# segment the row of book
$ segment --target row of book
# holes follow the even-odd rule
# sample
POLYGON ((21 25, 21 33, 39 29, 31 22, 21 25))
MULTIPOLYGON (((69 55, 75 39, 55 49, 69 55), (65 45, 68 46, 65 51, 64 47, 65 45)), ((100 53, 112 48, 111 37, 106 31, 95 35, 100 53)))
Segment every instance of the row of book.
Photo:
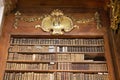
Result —
POLYGON ((58 62, 58 70, 85 70, 98 71, 107 71, 107 65, 105 64, 74 64, 66 62, 62 63, 64 62, 60 62, 59 64, 58 62))
POLYGON ((58 46, 57 48, 54 46, 12 46, 9 48, 9 52, 99 52, 103 53, 104 51, 104 47, 102 46, 58 46))
POLYGON ((55 69, 55 63, 33 63, 35 64, 31 63, 33 64, 29 63, 7 63, 6 68, 6 69, 17 70, 51 70, 55 69))
POLYGON ((22 53, 18 53, 14 52, 16 53, 9 53, 8 58, 8 60, 18 60, 29 61, 27 60, 36 61, 75 61, 73 62, 86 61, 84 59, 84 55, 86 54, 79 54, 75 53, 77 54, 71 53, 67 54, 69 53, 64 54, 66 53, 62 54, 63 53, 57 54, 44 54, 46 53, 40 54, 36 54, 22 53))
POLYGON ((4 79, 2 80, 55 80, 54 76, 55 78, 54 73, 41 73, 27 72, 23 73, 19 72, 20 73, 11 72, 13 73, 6 72, 4 75, 4 79))
POLYGON ((109 80, 108 73, 101 73, 91 74, 77 73, 62 72, 52 73, 41 73, 27 72, 21 73, 20 71, 19 73, 11 72, 13 73, 7 72, 4 74, 4 79, 2 80, 109 80))
POLYGON ((8 58, 8 60, 21 60, 26 61, 24 60, 28 61, 26 60, 37 61, 55 61, 56 59, 56 55, 54 54, 44 54, 46 53, 40 54, 39 53, 37 54, 22 53, 9 53, 8 58))
POLYGON ((60 61, 69 61, 70 63, 70 61, 74 62, 78 62, 85 61, 84 58, 85 54, 76 54, 78 53, 74 54, 75 53, 67 54, 63 54, 59 53, 61 54, 57 54, 57 59, 58 63, 60 61))
POLYGON ((53 44, 60 44, 73 45, 103 45, 104 44, 104 40, 101 38, 92 39, 92 38, 87 39, 81 38, 83 39, 49 39, 35 38, 15 38, 11 37, 10 43, 13 44, 17 44, 21 45, 19 44, 24 45, 37 44, 50 44, 48 45, 53 44))
POLYGON ((61 46, 57 47, 57 52, 99 52, 103 53, 104 51, 104 47, 102 46, 61 46))
POLYGON ((55 46, 10 46, 9 51, 12 52, 10 51, 15 52, 55 52, 56 48, 55 50, 55 46))
POLYGON ((57 80, 109 80, 108 75, 107 73, 103 73, 93 74, 89 74, 79 73, 75 73, 61 72, 57 72, 57 80))
POLYGON ((102 71, 108 71, 107 66, 108 65, 101 63, 103 64, 78 64, 74 63, 76 64, 72 64, 72 69, 75 70, 89 70, 102 71))
POLYGON ((6 69, 17 70, 35 70, 33 69, 38 70, 51 70, 55 69, 62 70, 86 70, 101 71, 107 71, 107 65, 105 64, 74 64, 67 62, 61 62, 57 63, 57 68, 55 67, 56 63, 55 62, 51 62, 49 63, 33 63, 35 64, 31 63, 33 64, 29 63, 7 63, 6 68, 6 69))

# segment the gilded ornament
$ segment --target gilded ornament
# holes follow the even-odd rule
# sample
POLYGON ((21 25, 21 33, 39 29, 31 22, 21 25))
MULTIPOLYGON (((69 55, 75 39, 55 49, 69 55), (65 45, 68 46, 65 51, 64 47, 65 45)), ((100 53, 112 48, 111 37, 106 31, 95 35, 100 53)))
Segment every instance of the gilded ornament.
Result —
POLYGON ((100 16, 101 15, 97 12, 96 11, 95 16, 94 18, 96 23, 97 28, 98 30, 101 26, 102 27, 100 16))
POLYGON ((110 0, 110 4, 107 6, 110 7, 110 18, 111 24, 111 28, 116 31, 117 30, 119 29, 120 19, 120 1, 118 0, 110 0))
POLYGON ((102 27, 100 16, 101 15, 97 12, 95 12, 94 17, 88 18, 84 18, 76 20, 76 22, 80 24, 84 24, 94 21, 96 22, 96 26, 98 30, 101 26, 102 27))
POLYGON ((47 32, 51 32, 53 34, 63 34, 64 32, 68 32, 72 30, 74 27, 72 20, 72 19, 64 15, 62 11, 57 9, 53 11, 52 12, 52 13, 44 18, 42 21, 41 26, 42 30, 47 32))
POLYGON ((15 20, 13 25, 16 30, 18 26, 18 22, 21 18, 21 14, 18 10, 15 14, 15 20))

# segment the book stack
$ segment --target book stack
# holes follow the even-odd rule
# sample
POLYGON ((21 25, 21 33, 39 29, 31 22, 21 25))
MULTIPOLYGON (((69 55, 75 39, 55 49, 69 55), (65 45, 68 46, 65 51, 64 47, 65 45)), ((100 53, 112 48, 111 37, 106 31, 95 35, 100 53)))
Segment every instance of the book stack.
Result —
POLYGON ((108 75, 108 70, 104 53, 105 53, 104 44, 104 39, 99 37, 97 38, 53 38, 35 37, 12 37, 11 35, 10 42, 10 46, 9 46, 7 59, 6 68, 3 80, 110 80, 108 79, 109 73, 108 75))

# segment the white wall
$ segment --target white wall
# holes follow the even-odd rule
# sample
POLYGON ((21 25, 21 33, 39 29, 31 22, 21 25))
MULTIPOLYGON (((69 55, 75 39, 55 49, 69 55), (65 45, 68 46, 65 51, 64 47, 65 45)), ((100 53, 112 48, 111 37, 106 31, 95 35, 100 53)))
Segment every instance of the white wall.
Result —
POLYGON ((4 13, 4 2, 3 1, 5 0, 0 0, 0 35, 1 37, 2 30, 2 26, 4 13))

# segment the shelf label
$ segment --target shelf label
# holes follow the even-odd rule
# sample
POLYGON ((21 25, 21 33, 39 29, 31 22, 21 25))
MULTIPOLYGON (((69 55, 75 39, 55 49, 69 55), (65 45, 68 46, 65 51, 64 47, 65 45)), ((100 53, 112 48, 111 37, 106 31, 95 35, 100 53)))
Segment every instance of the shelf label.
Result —
POLYGON ((54 62, 50 62, 50 64, 56 64, 54 62))

